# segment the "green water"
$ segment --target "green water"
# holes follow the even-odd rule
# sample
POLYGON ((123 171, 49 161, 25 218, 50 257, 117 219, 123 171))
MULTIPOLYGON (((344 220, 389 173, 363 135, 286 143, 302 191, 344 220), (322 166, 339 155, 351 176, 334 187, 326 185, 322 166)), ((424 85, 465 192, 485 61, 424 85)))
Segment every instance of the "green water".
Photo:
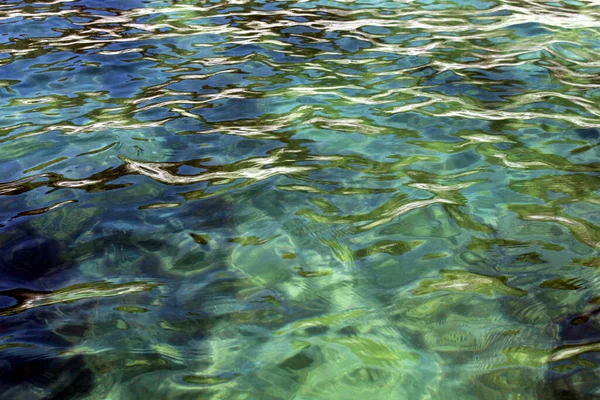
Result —
POLYGON ((0 399, 225 399, 229 400, 418 399, 600 399, 600 106, 600 2, 592 1, 361 1, 20 0, 0 2, 0 399))

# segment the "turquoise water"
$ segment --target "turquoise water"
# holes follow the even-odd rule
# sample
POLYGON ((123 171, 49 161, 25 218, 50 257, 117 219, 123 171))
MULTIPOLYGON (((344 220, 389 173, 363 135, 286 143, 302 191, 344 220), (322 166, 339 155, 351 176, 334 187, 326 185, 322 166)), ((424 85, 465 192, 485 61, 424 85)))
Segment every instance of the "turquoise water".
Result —
POLYGON ((0 2, 0 399, 372 399, 600 399, 600 174, 600 4, 596 1, 243 1, 28 0, 0 2))

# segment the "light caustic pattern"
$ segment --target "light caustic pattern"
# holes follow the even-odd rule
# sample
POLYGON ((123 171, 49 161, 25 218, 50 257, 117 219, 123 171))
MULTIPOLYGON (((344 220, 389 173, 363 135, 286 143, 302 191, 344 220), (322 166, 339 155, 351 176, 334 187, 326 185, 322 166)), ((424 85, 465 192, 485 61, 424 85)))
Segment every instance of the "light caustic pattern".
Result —
POLYGON ((0 3, 0 246, 0 398, 13 399, 357 399, 589 399, 600 396, 600 283, 597 270, 600 265, 600 4, 596 1, 475 1, 453 0, 391 1, 208 1, 26 0, 0 3))

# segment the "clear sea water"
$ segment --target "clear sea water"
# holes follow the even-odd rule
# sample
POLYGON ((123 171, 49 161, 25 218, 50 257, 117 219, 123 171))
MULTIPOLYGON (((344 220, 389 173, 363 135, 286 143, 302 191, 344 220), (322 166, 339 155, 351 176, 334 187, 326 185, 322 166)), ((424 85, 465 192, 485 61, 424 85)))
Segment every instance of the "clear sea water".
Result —
POLYGON ((600 7, 599 1, 452 0, 378 1, 4 0, 0 10, 0 399, 111 399, 342 400, 599 399, 600 395, 600 7))

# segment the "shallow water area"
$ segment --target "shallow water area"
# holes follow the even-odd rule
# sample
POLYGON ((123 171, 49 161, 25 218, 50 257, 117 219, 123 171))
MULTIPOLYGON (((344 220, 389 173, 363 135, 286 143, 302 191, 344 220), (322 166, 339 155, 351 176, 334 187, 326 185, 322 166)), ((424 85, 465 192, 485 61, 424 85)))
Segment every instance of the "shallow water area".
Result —
POLYGON ((205 1, 27 0, 0 3, 0 384, 0 399, 354 399, 600 399, 600 174, 600 4, 596 1, 301 1, 205 1))

